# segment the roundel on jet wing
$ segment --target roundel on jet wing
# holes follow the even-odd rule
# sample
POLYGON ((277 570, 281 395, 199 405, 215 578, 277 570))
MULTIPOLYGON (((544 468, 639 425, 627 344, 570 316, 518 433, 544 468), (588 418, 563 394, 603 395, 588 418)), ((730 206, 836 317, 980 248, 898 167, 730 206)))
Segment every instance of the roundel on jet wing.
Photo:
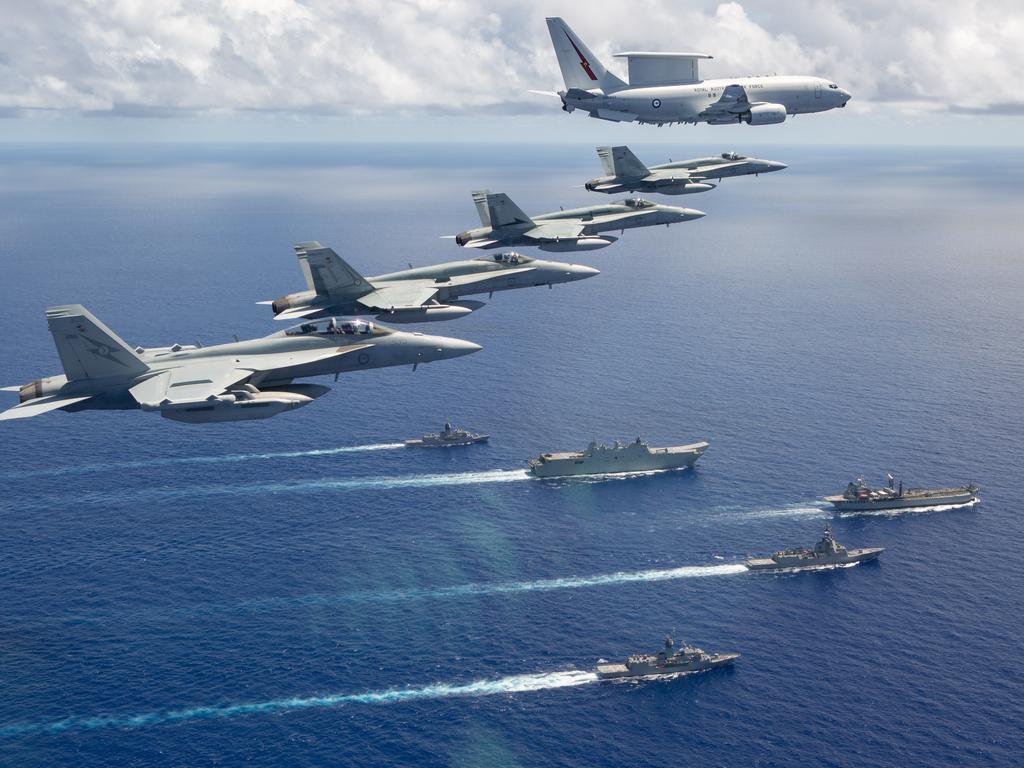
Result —
POLYGON ((660 99, 656 98, 652 100, 651 104, 653 108, 660 108, 661 104, 662 103, 660 99))
POLYGON ((363 352, 358 355, 357 359, 360 364, 364 365, 368 363, 370 359, 369 353, 363 352))

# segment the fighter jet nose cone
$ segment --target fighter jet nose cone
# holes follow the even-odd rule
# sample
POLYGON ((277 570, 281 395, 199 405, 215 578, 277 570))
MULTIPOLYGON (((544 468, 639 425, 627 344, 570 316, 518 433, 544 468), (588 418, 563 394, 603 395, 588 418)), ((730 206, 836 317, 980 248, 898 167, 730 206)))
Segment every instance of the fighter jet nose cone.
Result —
POLYGON ((444 358, 451 358, 464 356, 481 350, 482 346, 469 341, 459 339, 445 338, 441 347, 441 351, 444 358))
POLYGON ((775 161, 769 161, 769 170, 782 170, 788 168, 787 164, 775 161))
POLYGON ((683 209, 683 220, 693 220, 697 219, 702 218, 707 214, 703 212, 695 209, 683 209))
POLYGON ((580 265, 572 265, 571 273, 574 279, 585 279, 600 274, 600 270, 592 267, 580 265))

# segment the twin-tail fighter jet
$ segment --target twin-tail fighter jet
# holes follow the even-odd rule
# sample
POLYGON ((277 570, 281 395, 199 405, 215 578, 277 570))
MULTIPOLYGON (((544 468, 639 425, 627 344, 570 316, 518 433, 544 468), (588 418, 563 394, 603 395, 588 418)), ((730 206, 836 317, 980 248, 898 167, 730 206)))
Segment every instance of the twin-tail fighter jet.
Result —
POLYGON ((625 52, 614 55, 628 59, 628 83, 609 71, 561 18, 547 18, 547 24, 566 88, 554 94, 560 98, 565 111, 581 110, 596 118, 610 121, 662 125, 676 123, 738 124, 761 125, 781 123, 790 115, 821 112, 845 106, 852 95, 830 80, 808 76, 760 76, 702 80, 699 73, 698 61, 713 58, 704 53, 625 52))
POLYGON ((65 372, 4 390, 19 392, 20 404, 0 413, 0 420, 19 419, 51 411, 112 410, 142 409, 180 422, 201 423, 263 419, 306 405, 330 390, 327 386, 293 382, 297 379, 381 367, 418 364, 463 356, 482 349, 474 343, 457 339, 397 331, 362 320, 309 322, 265 337, 206 347, 176 345, 160 348, 132 348, 81 305, 49 307, 46 318, 65 372))
POLYGON ((590 191, 612 194, 627 192, 653 193, 676 195, 704 192, 716 188, 708 181, 743 175, 756 175, 784 169, 788 166, 779 162, 748 157, 734 153, 724 153, 719 156, 677 161, 646 167, 627 146, 605 147, 596 148, 607 176, 592 179, 584 185, 590 191))
POLYGON ((542 250, 555 252, 593 250, 611 245, 618 239, 602 233, 640 227, 674 224, 704 217, 705 213, 693 209, 662 205, 640 199, 631 199, 531 216, 526 215, 506 194, 481 190, 472 192, 482 226, 464 231, 453 237, 459 246, 486 249, 521 246, 536 246, 542 250))
POLYGON ((294 247, 309 290, 290 294, 270 302, 277 320, 310 319, 339 315, 371 314, 394 323, 404 323, 446 320, 462 317, 483 306, 484 302, 460 299, 464 296, 520 288, 576 281, 599 274, 598 270, 587 266, 536 259, 512 252, 416 268, 365 278, 358 273, 332 249, 317 242, 305 242, 294 247))

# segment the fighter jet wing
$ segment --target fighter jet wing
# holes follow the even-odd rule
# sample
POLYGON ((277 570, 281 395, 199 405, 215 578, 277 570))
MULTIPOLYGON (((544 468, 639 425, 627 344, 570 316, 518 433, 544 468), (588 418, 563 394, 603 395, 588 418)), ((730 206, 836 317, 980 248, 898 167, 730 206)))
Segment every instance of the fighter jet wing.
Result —
POLYGON ((0 420, 10 420, 31 417, 89 399, 91 395, 76 397, 66 397, 52 396, 31 400, 20 404, 0 413, 0 420))
POLYGON ((324 307, 299 307, 288 309, 275 315, 274 319, 279 321, 284 320, 290 320, 301 319, 307 316, 321 311, 324 307))
POLYGON ((377 310, 384 310, 404 308, 418 308, 435 298, 440 285, 431 280, 413 280, 382 284, 373 291, 362 296, 356 302, 368 309, 377 310))
POLYGON ((134 399, 142 406, 154 408, 175 403, 201 401, 223 394, 232 386, 243 382, 255 373, 307 364, 366 348, 373 344, 358 344, 344 347, 334 347, 245 356, 184 365, 180 367, 163 371, 133 386, 129 391, 134 399))
POLYGON ((699 116, 703 118, 717 116, 725 116, 738 114, 748 111, 751 106, 744 88, 737 84, 731 84, 724 88, 719 100, 708 106, 699 116))
POLYGON ((439 285, 448 286, 458 286, 460 287, 471 286, 475 283, 493 280, 494 276, 508 276, 536 271, 534 267, 525 266, 517 268, 500 270, 500 272, 488 272, 453 276, 447 281, 439 285))
POLYGON ((483 238, 481 239, 476 239, 465 243, 463 247, 470 248, 486 248, 498 244, 500 241, 496 239, 483 238))
POLYGON ((528 239, 540 242, 549 242, 564 239, 571 239, 579 237, 584 232, 584 226, 577 221, 559 220, 558 221, 544 222, 533 228, 524 232, 522 236, 528 239))

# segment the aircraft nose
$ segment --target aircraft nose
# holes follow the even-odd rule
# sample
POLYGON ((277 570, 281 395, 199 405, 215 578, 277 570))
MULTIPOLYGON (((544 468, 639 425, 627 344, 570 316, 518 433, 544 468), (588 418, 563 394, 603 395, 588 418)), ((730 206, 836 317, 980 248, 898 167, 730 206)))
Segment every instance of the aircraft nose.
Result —
POLYGON ((701 218, 707 215, 703 212, 695 209, 685 208, 678 208, 677 211, 678 221, 684 222, 701 218))
POLYGON ((839 88, 838 92, 842 101, 842 105, 845 106, 848 101, 852 98, 852 94, 844 89, 839 88))
POLYGON ((481 346, 472 342, 460 339, 444 337, 434 337, 439 343, 437 347, 437 351, 439 355, 438 359, 449 359, 464 356, 482 350, 481 346))
POLYGON ((788 165, 784 163, 775 161, 767 161, 767 167, 769 171, 782 170, 788 168, 788 165))
POLYGON ((583 265, 577 265, 573 264, 568 266, 566 271, 572 280, 584 279, 590 277, 600 274, 598 269, 583 265))

